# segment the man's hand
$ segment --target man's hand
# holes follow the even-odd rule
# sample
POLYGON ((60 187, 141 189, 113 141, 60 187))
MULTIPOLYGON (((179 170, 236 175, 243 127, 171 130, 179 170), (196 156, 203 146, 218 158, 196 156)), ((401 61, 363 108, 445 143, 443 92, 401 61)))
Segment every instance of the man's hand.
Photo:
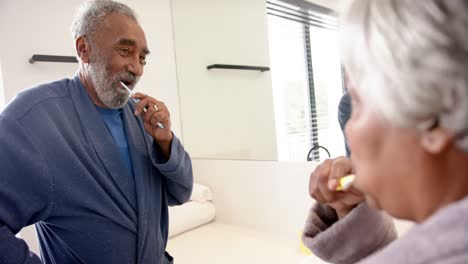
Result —
POLYGON ((141 115, 143 119, 144 123, 145 130, 154 138, 159 145, 164 155, 168 158, 170 157, 170 147, 172 142, 173 136, 171 129, 170 113, 169 113, 168 109, 164 103, 153 98, 147 95, 140 93, 135 93, 132 97, 136 99, 140 99, 140 102, 137 103, 135 109, 135 115, 141 115), (159 122, 165 127, 160 129, 157 124, 159 122), (146 111, 143 110, 146 108, 146 111))
POLYGON ((346 191, 336 191, 339 179, 347 175, 352 173, 353 169, 351 159, 344 157, 338 157, 340 158, 326 160, 315 169, 310 176, 309 192, 311 197, 315 199, 318 203, 326 204, 335 209, 340 219, 349 213, 353 208, 364 200, 364 195, 356 189, 352 187, 346 191))

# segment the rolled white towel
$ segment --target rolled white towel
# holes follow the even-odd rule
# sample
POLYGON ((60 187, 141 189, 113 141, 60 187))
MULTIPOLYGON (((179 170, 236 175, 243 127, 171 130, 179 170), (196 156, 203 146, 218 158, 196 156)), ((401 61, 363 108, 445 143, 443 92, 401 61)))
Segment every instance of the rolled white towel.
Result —
POLYGON ((215 218, 215 208, 212 202, 204 202, 202 203, 194 201, 191 201, 179 206, 169 207, 169 238, 202 225, 212 222, 215 218))
POLYGON ((192 201, 204 202, 213 200, 213 195, 210 188, 204 185, 196 183, 195 182, 193 188, 192 193, 190 199, 192 201))

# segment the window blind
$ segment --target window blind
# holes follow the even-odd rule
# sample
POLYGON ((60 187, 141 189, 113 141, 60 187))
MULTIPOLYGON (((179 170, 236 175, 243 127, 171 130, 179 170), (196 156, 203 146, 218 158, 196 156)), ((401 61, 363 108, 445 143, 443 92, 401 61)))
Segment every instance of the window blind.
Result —
POLYGON ((267 14, 279 17, 307 25, 336 30, 338 25, 336 14, 333 10, 309 2, 298 0, 271 0, 267 2, 267 14))
MULTIPOLYGON (((275 112, 277 132, 278 160, 306 160, 307 154, 312 147, 319 145, 329 149, 333 155, 345 154, 341 132, 336 121, 336 109, 343 90, 341 67, 337 42, 335 38, 338 26, 336 15, 332 10, 312 3, 299 0, 269 0, 267 5, 270 45, 270 53, 275 104, 275 112)), ((308 156, 314 160, 321 160, 329 157, 317 148, 308 156)))

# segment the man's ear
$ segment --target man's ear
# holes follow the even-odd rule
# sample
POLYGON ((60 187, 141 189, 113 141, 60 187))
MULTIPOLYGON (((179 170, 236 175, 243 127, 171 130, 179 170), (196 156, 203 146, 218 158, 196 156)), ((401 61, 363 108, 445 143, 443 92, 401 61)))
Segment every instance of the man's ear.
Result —
POLYGON ((89 63, 91 48, 86 39, 84 36, 81 36, 77 38, 75 44, 77 53, 83 63, 89 63))
POLYGON ((428 152, 432 154, 439 154, 443 152, 449 148, 454 142, 454 135, 450 132, 443 128, 439 126, 429 130, 427 130, 422 133, 421 142, 422 147, 428 152))

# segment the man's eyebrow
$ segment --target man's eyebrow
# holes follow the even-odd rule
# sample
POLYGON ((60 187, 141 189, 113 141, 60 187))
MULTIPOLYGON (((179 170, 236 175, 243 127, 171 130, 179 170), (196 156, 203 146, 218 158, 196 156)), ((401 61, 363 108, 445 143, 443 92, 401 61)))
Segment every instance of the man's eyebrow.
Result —
MULTIPOLYGON (((118 43, 120 45, 132 46, 136 46, 136 41, 135 41, 131 39, 125 38, 123 38, 119 40, 118 43)), ((143 49, 143 53, 146 55, 150 54, 150 52, 146 47, 144 48, 143 49)))
POLYGON ((119 40, 118 43, 119 45, 123 45, 136 46, 136 42, 134 40, 125 38, 123 38, 119 40))

